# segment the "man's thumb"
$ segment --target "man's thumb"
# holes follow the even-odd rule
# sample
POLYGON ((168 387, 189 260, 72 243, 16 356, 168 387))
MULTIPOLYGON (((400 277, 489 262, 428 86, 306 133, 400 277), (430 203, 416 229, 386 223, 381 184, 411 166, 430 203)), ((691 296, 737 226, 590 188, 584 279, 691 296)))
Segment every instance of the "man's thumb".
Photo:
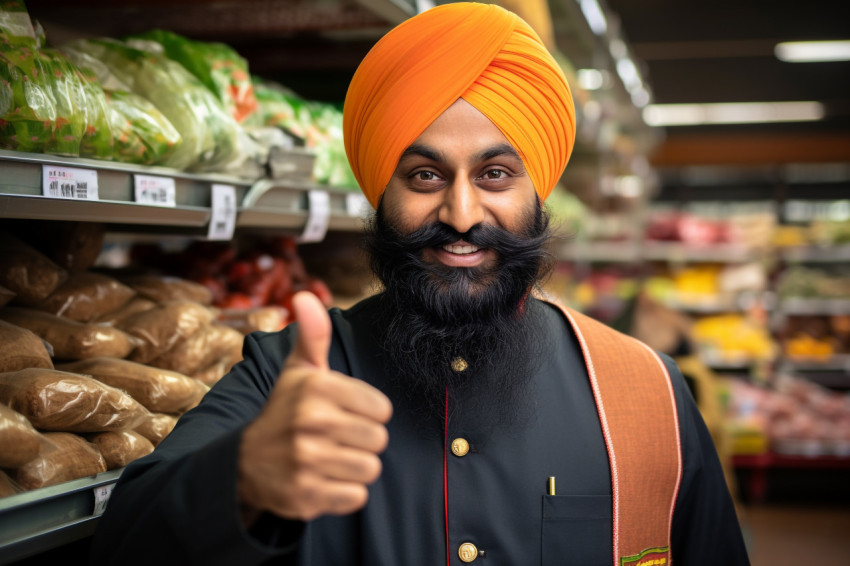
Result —
POLYGON ((331 321, 326 309, 319 299, 310 292, 303 291, 295 294, 292 300, 292 306, 297 322, 297 333, 295 347, 287 363, 306 363, 319 368, 328 368, 328 356, 330 347, 332 330, 331 321))

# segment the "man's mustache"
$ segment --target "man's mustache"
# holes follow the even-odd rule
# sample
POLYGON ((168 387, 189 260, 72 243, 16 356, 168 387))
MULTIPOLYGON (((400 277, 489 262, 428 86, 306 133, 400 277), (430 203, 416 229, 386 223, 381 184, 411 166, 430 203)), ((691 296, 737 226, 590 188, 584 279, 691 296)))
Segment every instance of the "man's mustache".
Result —
POLYGON ((395 237, 384 241, 386 245, 396 248, 396 252, 418 256, 419 252, 426 248, 439 247, 455 243, 461 240, 476 247, 492 249, 502 256, 507 257, 526 254, 537 251, 548 240, 548 235, 534 230, 528 230, 539 233, 534 235, 526 233, 516 234, 500 227, 489 224, 479 224, 462 234, 450 226, 441 222, 433 222, 424 225, 410 234, 402 234, 396 233, 395 237))

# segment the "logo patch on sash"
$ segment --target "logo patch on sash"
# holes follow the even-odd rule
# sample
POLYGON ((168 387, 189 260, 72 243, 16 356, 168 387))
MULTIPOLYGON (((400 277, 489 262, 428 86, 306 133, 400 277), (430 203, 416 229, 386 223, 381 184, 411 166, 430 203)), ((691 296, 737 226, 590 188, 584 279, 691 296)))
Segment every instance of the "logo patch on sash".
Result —
POLYGON ((669 563, 669 547, 657 547, 647 549, 636 555, 625 557, 621 557, 619 562, 620 566, 667 566, 669 563))

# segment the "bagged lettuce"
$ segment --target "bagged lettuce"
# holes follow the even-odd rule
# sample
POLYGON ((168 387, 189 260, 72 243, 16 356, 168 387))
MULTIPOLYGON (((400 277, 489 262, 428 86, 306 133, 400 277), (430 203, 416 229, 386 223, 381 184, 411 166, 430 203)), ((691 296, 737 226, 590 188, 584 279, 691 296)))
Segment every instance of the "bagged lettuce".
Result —
POLYGON ((234 118, 241 123, 257 109, 257 102, 247 63, 237 52, 227 45, 220 43, 194 41, 169 31, 153 30, 133 37, 154 41, 160 44, 169 58, 179 63, 203 83, 219 99, 234 118))
POLYGON ((86 53, 65 45, 62 50, 86 75, 91 77, 101 85, 104 92, 105 115, 110 131, 110 143, 113 147, 114 160, 127 163, 148 165, 166 163, 182 142, 182 138, 169 120, 147 99, 139 95, 129 92, 130 88, 115 76, 104 63, 86 53))
POLYGON ((93 82, 60 52, 44 47, 45 37, 41 26, 33 28, 22 2, 5 2, 0 9, 0 147, 31 152, 41 152, 106 159, 111 158, 111 136, 105 110, 106 106, 105 95, 97 83, 93 82))
POLYGON ((212 170, 223 167, 233 160, 237 151, 238 125, 209 90, 180 64, 157 52, 156 43, 136 40, 132 44, 109 39, 74 40, 67 49, 87 53, 103 63, 112 75, 126 85, 133 93, 147 98, 171 123, 182 137, 182 142, 161 164, 181 169, 212 170))

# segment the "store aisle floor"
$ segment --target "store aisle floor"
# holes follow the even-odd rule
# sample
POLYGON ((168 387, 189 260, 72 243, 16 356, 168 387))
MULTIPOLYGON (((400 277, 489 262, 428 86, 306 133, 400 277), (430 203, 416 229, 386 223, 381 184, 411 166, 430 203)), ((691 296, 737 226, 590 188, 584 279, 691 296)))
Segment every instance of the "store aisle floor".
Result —
POLYGON ((750 505, 744 508, 742 522, 749 547, 752 566, 796 566, 800 565, 841 566, 850 565, 850 507, 812 507, 800 505, 775 504, 750 505))

